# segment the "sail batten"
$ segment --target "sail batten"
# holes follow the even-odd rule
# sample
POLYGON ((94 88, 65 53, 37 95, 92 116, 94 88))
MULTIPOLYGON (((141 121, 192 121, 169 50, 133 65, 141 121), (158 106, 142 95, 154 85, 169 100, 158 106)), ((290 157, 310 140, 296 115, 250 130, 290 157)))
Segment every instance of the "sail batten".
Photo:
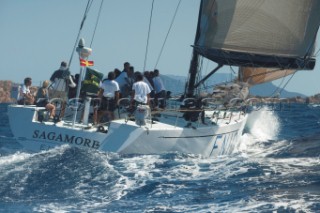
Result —
POLYGON ((320 19, 320 1, 316 0, 213 0, 203 0, 202 3, 200 21, 200 36, 194 46, 197 52, 203 56, 218 63, 222 63, 228 65, 260 67, 277 67, 285 69, 313 69, 315 64, 313 56, 316 35, 319 27, 320 19))

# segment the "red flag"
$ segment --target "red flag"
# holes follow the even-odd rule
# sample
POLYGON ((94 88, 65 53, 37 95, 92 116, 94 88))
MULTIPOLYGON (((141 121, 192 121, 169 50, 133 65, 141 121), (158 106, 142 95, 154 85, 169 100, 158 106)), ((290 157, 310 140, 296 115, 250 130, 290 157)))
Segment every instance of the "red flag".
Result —
POLYGON ((88 61, 80 58, 80 66, 93 66, 94 65, 94 61, 88 61))
POLYGON ((87 66, 93 66, 94 65, 94 61, 87 61, 87 66))

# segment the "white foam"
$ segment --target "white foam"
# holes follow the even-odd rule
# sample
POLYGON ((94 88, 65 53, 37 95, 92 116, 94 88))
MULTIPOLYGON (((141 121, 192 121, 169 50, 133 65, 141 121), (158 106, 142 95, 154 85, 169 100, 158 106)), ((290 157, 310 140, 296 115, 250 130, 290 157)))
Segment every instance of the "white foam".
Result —
POLYGON ((251 112, 249 115, 247 123, 247 129, 248 127, 250 133, 256 138, 261 141, 274 140, 276 140, 279 132, 280 130, 280 123, 279 119, 275 113, 275 112, 270 110, 266 107, 264 107, 260 109, 261 110, 251 112))
POLYGON ((0 165, 3 166, 16 163, 21 162, 27 160, 34 155, 28 153, 24 153, 18 152, 13 154, 12 155, 0 157, 0 165))

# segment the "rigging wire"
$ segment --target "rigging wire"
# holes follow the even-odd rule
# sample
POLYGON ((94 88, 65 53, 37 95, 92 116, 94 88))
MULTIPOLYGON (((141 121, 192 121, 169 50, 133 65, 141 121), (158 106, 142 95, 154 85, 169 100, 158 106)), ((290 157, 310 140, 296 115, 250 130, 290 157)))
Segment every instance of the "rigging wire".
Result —
POLYGON ((178 4, 175 10, 175 12, 173 17, 169 28, 164 41, 159 54, 154 68, 158 67, 157 66, 163 51, 165 45, 170 32, 174 22, 177 12, 181 2, 181 0, 179 0, 178 4))
POLYGON ((287 85, 291 80, 296 73, 295 71, 294 74, 292 74, 288 81, 286 83, 281 89, 279 93, 281 94, 283 90, 284 90, 287 85))
MULTIPOLYGON (((285 84, 283 87, 281 86, 284 82, 285 78, 284 80, 284 77, 282 78, 280 83, 277 88, 277 89, 274 90, 273 93, 271 93, 270 97, 272 97, 277 93, 281 94, 281 93, 285 88, 290 81, 293 77, 294 76, 296 72, 294 72, 294 74, 292 74, 290 78, 285 84)), ((287 70, 286 71, 286 72, 284 76, 286 76, 287 70)))
POLYGON ((237 74, 233 67, 231 66, 229 66, 232 73, 235 75, 237 74))
POLYGON ((146 49, 144 62, 144 66, 142 72, 146 71, 145 70, 147 58, 148 52, 149 41, 150 37, 151 25, 153 13, 153 10, 154 0, 152 1, 151 12, 149 22, 148 34, 147 39, 146 49))
MULTIPOLYGON (((199 74, 196 76, 196 81, 199 82, 201 80, 202 76, 200 70, 202 70, 204 65, 204 57, 199 57, 198 60, 198 70, 200 71, 196 72, 199 74)), ((206 87, 205 83, 203 82, 200 84, 202 85, 197 88, 195 88, 196 92, 195 90, 196 94, 200 94, 201 90, 202 90, 201 87, 204 88, 206 87)))
MULTIPOLYGON (((63 77, 65 78, 70 75, 69 67, 70 67, 74 54, 76 47, 77 47, 79 38, 86 19, 88 13, 91 7, 93 0, 88 0, 85 10, 80 26, 78 33, 73 49, 68 63, 67 66, 68 69, 63 73, 63 77)), ((69 87, 67 83, 66 85, 66 90, 67 94, 69 90, 69 87)), ((58 88, 62 82, 63 81, 59 81, 58 84, 58 88)), ((51 82, 50 87, 52 86, 52 83, 51 82)), ((56 92, 55 90, 54 94, 54 96, 56 92)))
MULTIPOLYGON (((67 71, 63 73, 63 77, 66 77, 70 75, 69 67, 70 67, 73 57, 76 47, 77 47, 79 38, 86 19, 88 13, 92 4, 93 0, 88 0, 85 10, 80 26, 76 40, 73 48, 72 51, 69 61, 67 65, 67 71)), ((65 92, 68 92, 69 88, 67 84, 66 85, 67 91, 65 92)), ((59 81, 58 84, 59 87, 61 82, 62 84, 62 81, 59 81)), ((51 83, 49 87, 53 86, 52 85, 52 83, 51 83)), ((54 93, 56 93, 55 91, 54 93)))
POLYGON ((97 18, 93 34, 90 45, 90 49, 92 47, 93 39, 94 41, 95 33, 98 25, 99 19, 100 21, 100 16, 104 0, 101 0, 101 2, 97 18))
MULTIPOLYGON (((208 72, 209 67, 208 69, 209 65, 209 62, 211 62, 207 59, 203 59, 206 61, 205 74, 206 75, 208 75, 209 71, 208 72)), ((199 72, 201 76, 201 79, 203 77, 201 71, 201 69, 199 72)))
POLYGON ((83 18, 81 22, 79 31, 74 45, 71 56, 69 60, 68 67, 69 67, 72 61, 75 50, 78 44, 78 41, 85 21, 88 13, 91 7, 93 0, 88 0, 86 8, 84 13, 83 18))
POLYGON ((320 47, 317 52, 316 51, 315 56, 319 56, 318 55, 320 51, 320 47))

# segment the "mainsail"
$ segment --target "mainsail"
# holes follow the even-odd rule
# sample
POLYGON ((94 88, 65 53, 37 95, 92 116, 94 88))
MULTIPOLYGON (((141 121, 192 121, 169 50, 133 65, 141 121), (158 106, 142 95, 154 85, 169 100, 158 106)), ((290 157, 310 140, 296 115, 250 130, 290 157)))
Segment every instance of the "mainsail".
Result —
POLYGON ((313 69, 315 64, 315 60, 312 56, 314 48, 316 35, 319 27, 320 19, 320 0, 202 0, 200 22, 200 34, 199 38, 195 44, 195 48, 201 55, 218 63, 228 65, 254 67, 275 67, 285 69, 313 69))
POLYGON ((259 84, 281 78, 294 73, 298 70, 312 70, 315 65, 314 51, 315 47, 315 42, 320 22, 320 0, 202 0, 200 6, 197 30, 194 46, 193 59, 191 63, 189 74, 188 95, 192 94, 199 85, 223 65, 236 66, 240 67, 239 74, 239 79, 251 85, 259 84), (198 60, 198 54, 217 63, 217 68, 212 71, 205 77, 197 83, 194 82, 197 75, 196 64, 198 60))

